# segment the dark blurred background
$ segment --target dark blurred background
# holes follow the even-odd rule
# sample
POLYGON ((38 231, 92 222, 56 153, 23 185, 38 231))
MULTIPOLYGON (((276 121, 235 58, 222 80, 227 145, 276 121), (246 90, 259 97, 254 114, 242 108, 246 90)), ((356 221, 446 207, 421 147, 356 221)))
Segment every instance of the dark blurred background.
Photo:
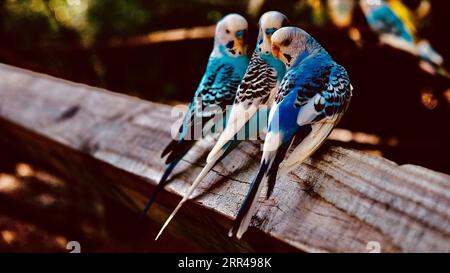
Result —
MULTIPOLYGON (((140 0, 0 0, 0 62, 103 88, 153 101, 171 104, 189 101, 201 77, 212 46, 211 27, 223 16, 231 12, 242 13, 250 22, 250 48, 254 47, 258 17, 265 11, 277 10, 286 14, 294 25, 302 27, 315 37, 349 72, 354 88, 354 96, 348 112, 339 125, 344 131, 354 133, 352 141, 345 141, 337 134, 333 141, 340 145, 379 154, 400 164, 415 164, 450 174, 449 151, 450 81, 444 77, 430 75, 419 68, 418 59, 406 53, 380 44, 377 37, 371 32, 359 7, 355 7, 351 26, 337 27, 332 21, 325 1, 315 0, 250 0, 245 1, 223 0, 188 0, 184 1, 164 0, 150 1, 140 0), (188 39, 192 29, 201 31, 198 38, 188 39)), ((431 0, 426 2, 432 7, 417 27, 420 37, 428 39, 436 50, 442 55, 448 69, 450 60, 449 15, 448 1, 431 0)), ((19 155, 13 155, 15 151, 6 151, 0 159, 0 173, 12 179, 21 179, 17 173, 19 155)), ((411 10, 417 10, 424 0, 403 1, 411 10)), ((0 234, 0 250, 22 249, 20 245, 10 249, 1 245, 2 239, 11 238, 11 234, 0 234)), ((57 237, 49 249, 65 246, 65 240, 57 237)), ((5 220, 5 216, 0 216, 0 228, 13 220, 5 220)))

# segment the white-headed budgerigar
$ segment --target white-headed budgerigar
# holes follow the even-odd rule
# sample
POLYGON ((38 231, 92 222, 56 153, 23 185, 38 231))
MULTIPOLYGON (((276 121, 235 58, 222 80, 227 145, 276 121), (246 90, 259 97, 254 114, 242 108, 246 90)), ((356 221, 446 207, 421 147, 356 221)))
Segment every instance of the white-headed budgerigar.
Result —
POLYGON ((414 14, 399 0, 383 1, 385 0, 360 0, 360 5, 368 23, 372 30, 378 34, 380 41, 397 49, 402 50, 419 57, 421 61, 420 67, 431 74, 439 74, 446 77, 449 77, 448 73, 443 66, 444 61, 441 55, 434 50, 428 41, 421 39, 417 36, 417 31, 414 22, 414 14))
POLYGON ((233 107, 225 128, 221 134, 217 142, 209 154, 207 159, 207 163, 195 180, 185 196, 166 221, 157 237, 157 239, 170 221, 181 207, 188 199, 202 180, 215 165, 242 140, 250 138, 267 126, 262 126, 248 129, 247 135, 244 133, 246 124, 253 121, 259 115, 267 114, 267 106, 271 104, 276 93, 279 85, 285 73, 285 65, 279 60, 273 57, 271 47, 271 37, 275 31, 288 24, 288 18, 280 12, 270 11, 262 15, 259 22, 259 33, 255 50, 249 64, 244 77, 239 86, 233 107))
POLYGON ((284 27, 275 32, 272 37, 272 53, 285 63, 287 70, 270 112, 268 129, 263 148, 263 153, 259 168, 252 182, 248 193, 229 232, 229 237, 236 233, 237 239, 241 237, 247 229, 255 211, 256 203, 261 193, 263 182, 267 180, 269 186, 267 196, 269 197, 280 166, 280 175, 285 174, 301 163, 315 151, 325 140, 346 110, 350 101, 352 90, 348 74, 344 68, 336 63, 327 52, 316 40, 303 30, 293 27, 284 27), (285 159, 287 152, 293 143, 297 145, 289 156, 285 159))
POLYGON ((236 98, 226 127, 220 136, 216 144, 208 155, 207 161, 210 162, 217 158, 221 153, 226 145, 244 126, 257 112, 261 106, 271 105, 285 72, 285 68, 284 64, 273 56, 271 48, 271 37, 276 30, 289 24, 286 16, 279 12, 275 11, 269 11, 261 16, 259 24, 259 33, 256 48, 252 56, 249 66, 243 79, 239 86, 236 98))
POLYGON ((233 104, 236 94, 238 86, 244 75, 249 61, 246 50, 247 50, 246 37, 248 29, 248 24, 245 18, 237 14, 229 14, 219 21, 216 27, 214 41, 214 47, 210 55, 206 70, 185 115, 181 126, 175 139, 171 141, 162 153, 162 157, 167 155, 166 164, 168 164, 164 173, 157 187, 145 206, 143 215, 145 215, 156 197, 158 192, 167 184, 167 180, 172 171, 182 158, 192 147, 196 141, 195 137, 199 135, 198 129, 204 130, 205 124, 212 121, 216 115, 225 116, 226 107, 233 104))

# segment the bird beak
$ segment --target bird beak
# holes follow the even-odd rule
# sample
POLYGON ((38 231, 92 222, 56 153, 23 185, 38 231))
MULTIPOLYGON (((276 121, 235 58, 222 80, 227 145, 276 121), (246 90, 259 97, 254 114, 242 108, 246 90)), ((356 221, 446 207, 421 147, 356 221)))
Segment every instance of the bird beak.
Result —
POLYGON ((279 58, 280 48, 276 45, 272 45, 272 53, 275 58, 279 58))

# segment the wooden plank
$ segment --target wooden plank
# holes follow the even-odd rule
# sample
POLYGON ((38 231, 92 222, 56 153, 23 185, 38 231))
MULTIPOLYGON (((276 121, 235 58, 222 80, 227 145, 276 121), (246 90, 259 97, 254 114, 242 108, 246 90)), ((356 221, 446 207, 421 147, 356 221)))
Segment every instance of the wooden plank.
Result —
MULTIPOLYGON (((316 252, 367 252, 366 246, 371 241, 380 242, 382 252, 450 252, 450 176, 413 165, 400 165, 383 158, 327 144, 313 156, 286 177, 279 177, 272 197, 267 200, 261 198, 250 229, 240 241, 227 238, 227 231, 239 207, 258 164, 259 143, 246 142, 242 144, 209 174, 196 192, 196 198, 185 206, 167 229, 168 233, 188 238, 208 250, 225 251, 240 250, 285 251, 296 250, 316 252)), ((47 161, 67 174, 93 183, 118 185, 137 207, 141 208, 163 171, 163 164, 159 156, 162 148, 170 141, 171 108, 164 105, 148 102, 98 89, 65 81, 3 65, 0 65, 0 123, 3 133, 10 136, 10 141, 30 154, 47 161)), ((204 140, 199 142, 180 164, 166 192, 162 193, 152 213, 152 220, 160 224, 168 215, 203 165, 210 141, 204 140)))

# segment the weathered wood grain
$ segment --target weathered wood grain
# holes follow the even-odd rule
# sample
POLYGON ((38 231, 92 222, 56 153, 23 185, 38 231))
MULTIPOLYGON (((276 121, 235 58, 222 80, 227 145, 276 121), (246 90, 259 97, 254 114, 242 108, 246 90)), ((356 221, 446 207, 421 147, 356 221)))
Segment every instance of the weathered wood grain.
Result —
MULTIPOLYGON (((272 197, 267 200, 261 198, 250 229, 241 241, 227 238, 227 231, 242 201, 259 161, 259 144, 243 143, 209 174, 196 192, 196 198, 184 207, 166 231, 183 236, 210 250, 222 251, 243 250, 283 251, 296 250, 316 252, 367 252, 366 246, 369 241, 379 241, 382 252, 450 252, 450 176, 413 165, 399 165, 386 159, 357 151, 326 145, 311 158, 286 177, 278 177, 272 197)), ((159 156, 162 149, 170 140, 171 108, 164 105, 143 101, 114 93, 0 65, 0 133, 10 137, 9 141, 33 156, 42 158, 62 171, 91 183, 119 185, 132 206, 141 207, 153 189, 163 170, 163 164, 159 156)), ((176 170, 172 182, 161 195, 152 213, 152 220, 161 223, 171 211, 203 165, 211 141, 203 140, 189 153, 176 170)))

